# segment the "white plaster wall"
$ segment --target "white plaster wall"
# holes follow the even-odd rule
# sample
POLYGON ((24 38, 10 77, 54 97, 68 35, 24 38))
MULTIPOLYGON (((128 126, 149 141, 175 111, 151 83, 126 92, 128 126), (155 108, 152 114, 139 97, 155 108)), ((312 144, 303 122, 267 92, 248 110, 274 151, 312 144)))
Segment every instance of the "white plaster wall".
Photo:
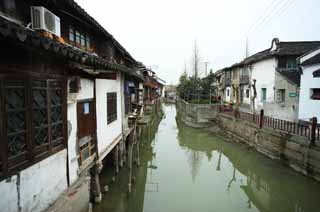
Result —
POLYGON ((320 68, 320 64, 319 64, 311 66, 303 67, 303 73, 301 76, 300 98, 299 101, 299 119, 306 120, 307 120, 312 117, 316 116, 319 123, 320 117, 320 100, 314 100, 310 99, 310 89, 313 88, 320 88, 320 78, 314 78, 313 76, 313 72, 318 69, 320 68))
POLYGON ((94 85, 94 81, 93 81, 89 79, 87 79, 81 78, 80 83, 81 81, 81 88, 77 98, 78 100, 89 99, 94 97, 94 91, 93 89, 94 85))
POLYGON ((106 149, 118 136, 122 134, 122 122, 121 115, 122 111, 121 109, 122 103, 121 105, 120 84, 121 86, 120 80, 119 73, 116 80, 96 79, 96 102, 97 124, 97 130, 98 146, 99 154, 102 154, 106 149), (107 125, 107 92, 117 92, 117 120, 107 125))
POLYGON ((17 182, 17 175, 15 175, 13 176, 7 180, 4 180, 0 182, 0 189, 2 196, 0 199, 0 211, 9 212, 19 211, 18 210, 18 201, 17 182))
POLYGON ((76 101, 72 101, 68 103, 67 113, 68 125, 68 129, 69 135, 68 140, 69 168, 69 172, 70 184, 73 184, 78 178, 78 171, 79 167, 78 158, 77 137, 77 100, 92 99, 94 96, 94 81, 89 79, 81 78, 80 80, 81 88, 78 93, 76 97, 76 101))
POLYGON ((56 201, 61 193, 67 189, 67 173, 66 169, 67 153, 66 149, 61 151, 22 171, 18 174, 13 176, 7 180, 0 181, 0 190, 3 195, 0 199, 0 211, 11 212, 19 211, 19 207, 23 212, 38 212, 43 211, 56 201))
POLYGON ((35 212, 44 210, 52 204, 67 187, 67 175, 66 166, 67 156, 67 152, 68 151, 64 150, 48 158, 21 172, 20 181, 20 189, 21 193, 20 196, 21 200, 20 201, 23 211, 30 211, 35 212))
MULTIPOLYGON (((252 67, 252 75, 251 80, 256 79, 256 83, 257 97, 255 101, 255 105, 256 109, 261 108, 263 108, 263 103, 261 100, 261 89, 266 87, 267 91, 266 102, 270 102, 268 103, 274 102, 274 90, 275 76, 276 60, 275 58, 271 58, 253 64, 252 67)), ((251 88, 252 90, 252 94, 253 92, 253 88, 251 88)))
POLYGON ((78 176, 77 171, 79 167, 77 149, 77 103, 71 103, 73 104, 68 104, 68 122, 69 122, 68 126, 68 130, 69 134, 68 141, 69 167, 69 175, 70 183, 73 184, 78 178, 78 176))

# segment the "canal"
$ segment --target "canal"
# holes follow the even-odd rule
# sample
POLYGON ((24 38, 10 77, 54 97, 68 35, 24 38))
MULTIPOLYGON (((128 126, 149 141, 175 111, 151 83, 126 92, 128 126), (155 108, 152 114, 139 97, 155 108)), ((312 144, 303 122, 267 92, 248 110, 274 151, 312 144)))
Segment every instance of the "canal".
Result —
POLYGON ((132 193, 127 194, 127 170, 123 169, 112 184, 110 179, 113 174, 109 172, 103 173, 102 183, 109 184, 109 190, 104 196, 102 203, 94 207, 95 212, 199 212, 259 211, 264 212, 313 212, 320 211, 319 201, 320 197, 320 184, 301 175, 284 166, 261 155, 244 145, 234 143, 225 138, 213 134, 204 129, 194 129, 187 127, 176 120, 176 109, 174 105, 163 105, 164 115, 163 119, 144 129, 141 142, 140 155, 141 163, 139 167, 135 166, 134 171, 135 180, 132 193))

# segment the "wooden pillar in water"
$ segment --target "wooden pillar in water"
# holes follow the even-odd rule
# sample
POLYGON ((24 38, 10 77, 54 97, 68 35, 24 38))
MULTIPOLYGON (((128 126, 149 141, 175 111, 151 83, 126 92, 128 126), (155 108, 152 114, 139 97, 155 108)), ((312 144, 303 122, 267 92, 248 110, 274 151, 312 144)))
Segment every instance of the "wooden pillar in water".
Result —
POLYGON ((100 184, 99 175, 99 167, 100 165, 96 162, 94 166, 90 169, 90 177, 91 177, 90 181, 91 181, 90 185, 90 189, 92 198, 93 199, 95 203, 100 203, 102 200, 102 196, 100 184))
POLYGON ((128 137, 129 138, 128 141, 128 165, 129 171, 128 188, 128 192, 131 193, 132 183, 132 165, 133 149, 134 144, 133 141, 133 134, 132 131, 128 137))
POLYGON ((120 143, 116 145, 115 150, 115 154, 114 157, 115 155, 114 161, 115 159, 115 169, 116 173, 119 173, 119 147, 120 143))

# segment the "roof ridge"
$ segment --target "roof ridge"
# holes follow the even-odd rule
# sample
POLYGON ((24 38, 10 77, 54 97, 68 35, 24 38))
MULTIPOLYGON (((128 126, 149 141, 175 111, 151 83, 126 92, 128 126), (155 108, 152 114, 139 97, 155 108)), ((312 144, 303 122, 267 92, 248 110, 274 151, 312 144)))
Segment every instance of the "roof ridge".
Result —
POLYGON ((124 51, 125 54, 131 59, 135 62, 137 62, 131 54, 115 39, 113 35, 108 32, 98 21, 94 18, 83 8, 76 2, 76 1, 72 0, 65 1, 70 4, 70 6, 76 9, 79 9, 89 20, 93 22, 93 24, 97 25, 98 29, 99 27, 101 31, 112 40, 117 48, 119 48, 120 51, 124 51))

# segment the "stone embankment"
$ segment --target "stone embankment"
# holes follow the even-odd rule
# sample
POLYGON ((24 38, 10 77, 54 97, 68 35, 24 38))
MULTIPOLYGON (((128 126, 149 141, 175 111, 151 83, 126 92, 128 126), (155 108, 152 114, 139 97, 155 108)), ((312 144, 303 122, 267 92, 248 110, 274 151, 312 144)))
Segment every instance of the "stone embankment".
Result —
POLYGON ((320 182, 320 144, 310 145, 310 142, 308 138, 292 134, 279 130, 267 128, 261 128, 256 124, 243 120, 236 119, 235 117, 229 116, 219 112, 219 105, 204 105, 190 104, 184 101, 179 100, 177 103, 178 115, 181 120, 188 126, 198 128, 207 127, 216 133, 219 133, 232 138, 233 141, 244 143, 252 147, 257 151, 272 159, 277 160, 294 169, 294 170, 314 179, 320 182))

